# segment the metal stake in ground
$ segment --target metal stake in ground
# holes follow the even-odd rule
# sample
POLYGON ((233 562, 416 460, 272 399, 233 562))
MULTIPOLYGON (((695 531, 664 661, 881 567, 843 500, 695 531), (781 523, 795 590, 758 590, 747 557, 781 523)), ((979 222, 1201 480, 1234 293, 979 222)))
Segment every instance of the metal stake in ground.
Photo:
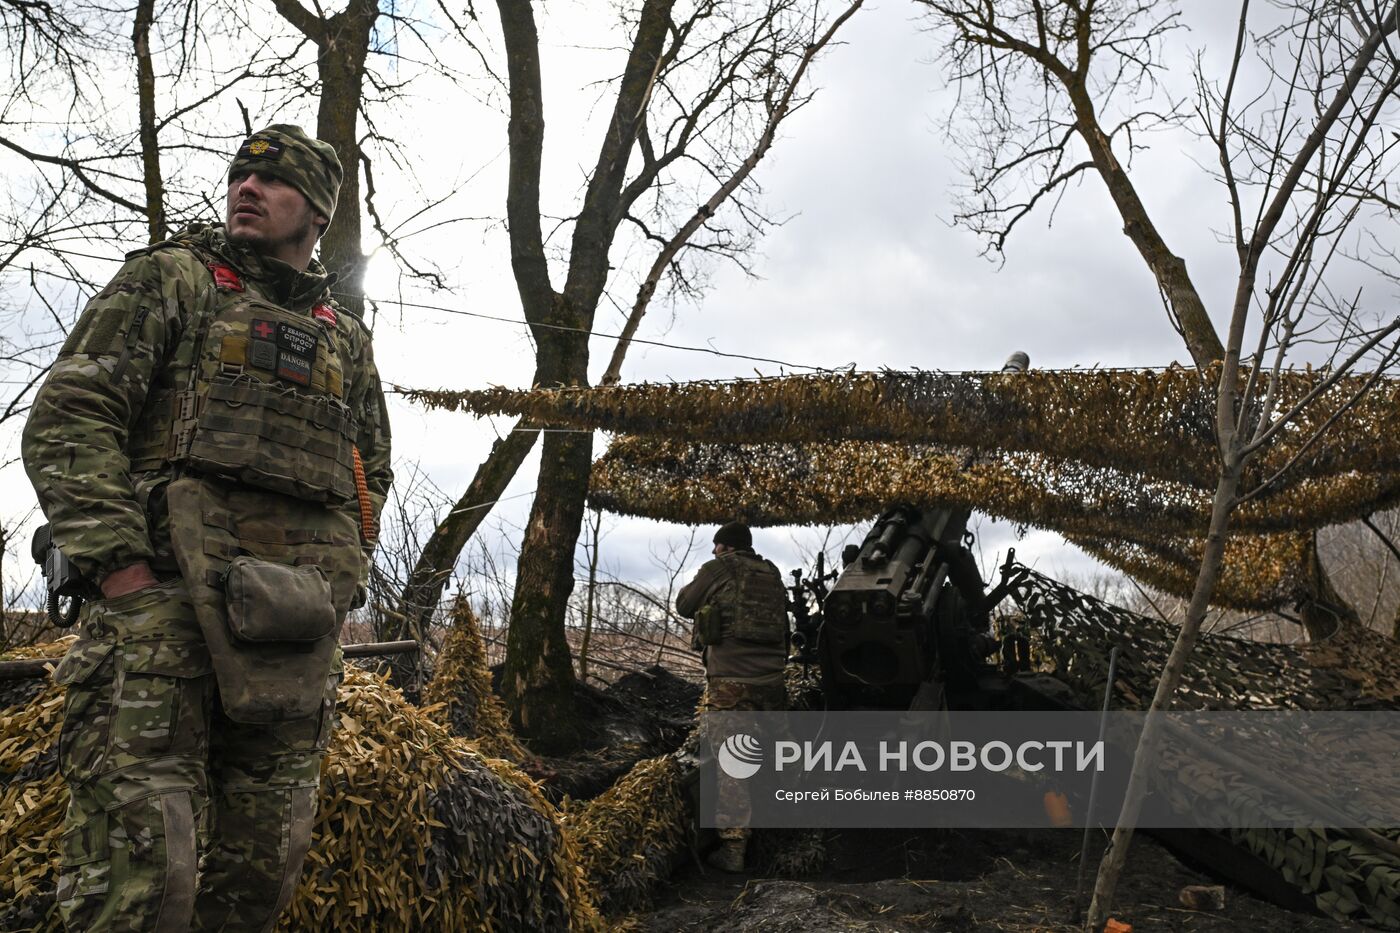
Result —
MULTIPOLYGON (((1079 924, 1082 918, 1085 872, 1095 809, 1099 779, 1099 771, 1095 770, 1091 778, 1090 793, 1085 818, 1085 824, 1077 876, 1076 889, 1071 920, 1075 924, 1079 924)), ((1116 667, 1120 648, 1115 645, 1110 652, 1107 678, 1098 735, 1098 740, 1101 746, 1105 738, 1107 715, 1110 707, 1113 687, 1116 676, 1116 667)))

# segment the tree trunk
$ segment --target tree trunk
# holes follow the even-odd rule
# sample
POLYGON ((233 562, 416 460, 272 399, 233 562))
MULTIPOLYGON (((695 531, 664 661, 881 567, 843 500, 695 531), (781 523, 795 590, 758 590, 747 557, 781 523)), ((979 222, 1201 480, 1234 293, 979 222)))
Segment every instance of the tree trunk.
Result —
POLYGON ((148 242, 155 243, 166 239, 167 233, 164 208, 163 185, 159 154, 155 107, 155 78, 151 57, 149 36, 154 17, 154 0, 138 0, 132 37, 137 64, 139 131, 145 199, 145 213, 148 224, 148 242))
POLYGON ((351 0, 346 10, 326 21, 319 48, 318 68, 322 89, 317 119, 317 137, 334 147, 342 163, 343 175, 336 214, 321 241, 320 254, 323 264, 338 277, 336 288, 337 299, 357 316, 364 316, 364 257, 361 246, 362 216, 360 205, 360 149, 358 133, 358 116, 370 36, 379 12, 376 0, 351 0))
MULTIPOLYGON (((539 196, 544 130, 538 35, 530 2, 497 0, 506 50, 511 111, 508 132, 510 159, 507 200, 514 278, 537 345, 535 386, 588 385, 588 338, 609 271, 609 251, 626 206, 621 202, 621 191, 669 26, 673 0, 644 0, 610 122, 573 228, 567 279, 561 294, 553 289, 543 248, 539 196)), ((516 729, 533 739, 536 750, 557 753, 578 747, 580 737, 573 695, 575 679, 566 633, 567 603, 573 589, 574 555, 583 515, 591 465, 592 433, 556 432, 545 437, 537 490, 519 555, 502 686, 516 729)))
POLYGON ((320 259, 330 272, 337 274, 336 298, 356 316, 363 316, 364 255, 361 249, 362 219, 360 204, 360 157, 358 118, 370 38, 379 13, 377 0, 351 0, 344 11, 328 18, 322 15, 318 4, 314 13, 296 0, 271 0, 283 18, 318 47, 317 70, 321 85, 316 131, 316 137, 332 145, 341 161, 343 176, 334 217, 320 243, 320 259))
POLYGON ((1310 641, 1320 641, 1334 634, 1340 628, 1361 626, 1360 616, 1335 589, 1325 568, 1321 561, 1317 545, 1317 535, 1314 531, 1304 564, 1303 596, 1298 607, 1302 623, 1310 641))
POLYGON ((402 591, 399 611, 402 617, 396 630, 387 637, 391 640, 413 633, 415 620, 417 632, 425 631, 458 558, 469 539, 491 511, 491 506, 501 495, 534 445, 539 431, 517 426, 507 436, 495 442, 488 457, 479 467, 467 489, 454 506, 436 527, 422 551, 402 591))
POLYGON ((585 502, 577 490, 586 489, 591 463, 592 433, 551 433, 545 437, 536 498, 522 543, 508 635, 502 685, 516 727, 531 738, 531 748, 542 753, 562 753, 579 747, 579 724, 573 694, 575 681, 571 651, 566 638, 566 610, 574 585, 574 551, 581 525, 585 502))
POLYGON ((1187 270, 1185 261, 1171 250, 1152 221, 1131 180, 1113 152, 1111 142, 1101 128, 1090 92, 1078 73, 1057 74, 1071 101, 1080 133, 1122 219, 1124 233, 1132 242, 1155 277, 1196 366, 1203 369, 1223 358, 1224 350, 1216 330, 1187 270))
MULTIPOLYGON (((1222 470, 1215 495, 1211 520, 1200 571, 1186 617, 1160 678, 1148 710, 1149 714, 1169 709, 1184 672, 1185 665, 1194 647, 1222 567, 1230 514, 1238 487, 1242 465, 1234 464, 1222 470)), ((1148 715, 1135 753, 1122 811, 1118 818, 1109 849, 1100 865, 1088 914, 1083 929, 1088 933, 1097 933, 1104 928, 1118 879, 1126 862, 1128 850, 1141 808, 1149 773, 1153 770, 1160 728, 1159 717, 1148 715)))
POLYGON ((590 527, 591 539, 591 549, 589 555, 589 569, 583 630, 578 656, 578 675, 580 680, 586 683, 588 676, 588 661, 596 608, 597 582, 597 571, 599 560, 599 547, 601 520, 601 513, 595 509, 590 527))

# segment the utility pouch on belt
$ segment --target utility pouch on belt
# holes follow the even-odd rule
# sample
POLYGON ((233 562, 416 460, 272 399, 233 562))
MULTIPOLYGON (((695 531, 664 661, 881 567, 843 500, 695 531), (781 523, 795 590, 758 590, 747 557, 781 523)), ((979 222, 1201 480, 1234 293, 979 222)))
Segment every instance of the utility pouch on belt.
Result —
POLYGON ((695 619, 696 640, 701 647, 712 646, 723 642, 725 609, 720 605, 712 602, 707 604, 697 611, 695 619))
POLYGON ((321 569, 315 565, 288 566, 240 555, 232 560, 224 578, 229 627, 234 637, 249 642, 312 642, 332 634, 336 627, 336 614, 329 582, 321 569))
POLYGON ((320 713, 326 682, 336 655, 338 628, 348 610, 359 581, 361 554, 357 519, 344 510, 210 477, 187 475, 171 481, 167 491, 172 545, 211 657, 224 711, 235 722, 257 724, 309 718, 320 713))

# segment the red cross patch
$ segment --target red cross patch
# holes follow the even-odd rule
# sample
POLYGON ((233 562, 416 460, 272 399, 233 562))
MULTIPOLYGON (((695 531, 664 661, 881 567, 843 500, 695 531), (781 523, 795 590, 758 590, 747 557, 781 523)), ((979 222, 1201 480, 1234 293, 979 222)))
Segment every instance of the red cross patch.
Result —
POLYGON ((275 329, 273 322, 266 320, 254 319, 252 323, 252 331, 258 337, 265 340, 271 339, 275 329))
POLYGON ((337 318, 336 313, 332 306, 324 302, 316 305, 312 310, 312 316, 316 319, 332 327, 336 326, 337 318))
POLYGON ((234 269, 226 264, 211 261, 208 265, 216 285, 219 289, 241 292, 245 289, 240 277, 234 269))

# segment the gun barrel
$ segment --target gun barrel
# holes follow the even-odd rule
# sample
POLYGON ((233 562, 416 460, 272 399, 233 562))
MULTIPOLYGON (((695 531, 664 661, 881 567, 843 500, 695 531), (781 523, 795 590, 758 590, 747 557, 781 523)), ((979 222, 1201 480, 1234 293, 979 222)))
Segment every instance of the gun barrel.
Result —
POLYGON ((1018 351, 1014 352, 1008 357, 1001 370, 1002 373, 1022 373, 1027 371, 1030 364, 1029 355, 1024 351, 1018 351))

